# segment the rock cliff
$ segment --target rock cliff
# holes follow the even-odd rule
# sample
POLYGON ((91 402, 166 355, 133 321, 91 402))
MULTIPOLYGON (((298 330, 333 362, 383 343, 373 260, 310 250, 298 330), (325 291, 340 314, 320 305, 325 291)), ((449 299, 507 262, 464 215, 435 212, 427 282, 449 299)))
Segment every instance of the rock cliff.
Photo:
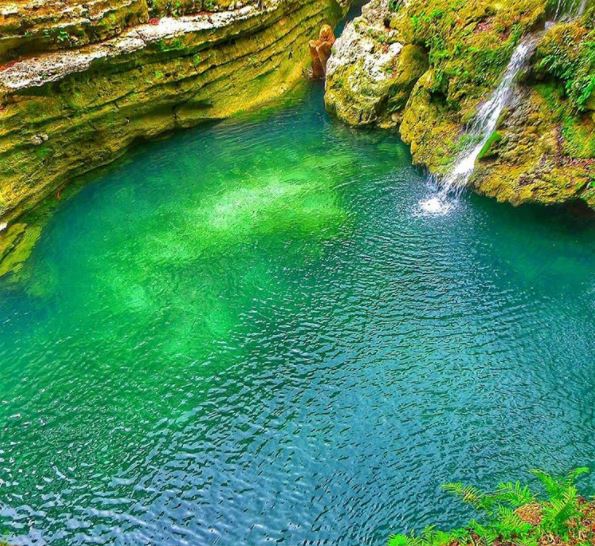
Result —
POLYGON ((117 159, 134 141, 151 138, 172 130, 226 117, 253 108, 285 93, 298 82, 309 60, 308 41, 317 36, 322 23, 335 23, 345 10, 347 1, 325 0, 175 0, 77 0, 66 2, 55 0, 15 0, 0 7, 0 275, 20 264, 40 229, 28 226, 22 215, 74 177, 117 159))
POLYGON ((509 2, 433 0, 372 0, 364 9, 361 17, 353 21, 336 43, 329 64, 325 98, 328 110, 351 125, 375 125, 399 130, 404 141, 410 145, 414 161, 439 175, 446 173, 468 138, 465 128, 498 83, 515 47, 524 36, 534 35, 537 44, 529 65, 514 86, 513 96, 481 153, 471 183, 480 192, 514 204, 531 202, 556 204, 579 201, 595 210, 595 95, 594 4, 581 16, 545 25, 554 8, 544 0, 513 0, 509 2))

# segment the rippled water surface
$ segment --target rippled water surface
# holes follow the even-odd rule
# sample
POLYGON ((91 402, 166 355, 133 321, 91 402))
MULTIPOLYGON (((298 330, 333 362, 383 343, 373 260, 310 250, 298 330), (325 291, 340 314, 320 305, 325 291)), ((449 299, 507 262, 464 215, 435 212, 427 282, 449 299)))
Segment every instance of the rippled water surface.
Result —
MULTIPOLYGON (((524 478, 529 467, 559 470, 593 461, 595 390, 595 228, 552 211, 511 208, 471 195, 443 216, 423 216, 417 207, 428 191, 423 175, 412 167, 406 147, 391 135, 351 131, 326 118, 319 89, 296 104, 265 117, 199 128, 141 148, 61 205, 45 231, 21 283, 0 282, 0 532, 17 544, 130 544, 255 545, 269 544, 382 545, 391 531, 459 523, 468 513, 438 488, 444 481, 463 480, 488 487, 503 479, 524 478)), ((595 480, 586 478, 582 485, 592 492, 595 480)))

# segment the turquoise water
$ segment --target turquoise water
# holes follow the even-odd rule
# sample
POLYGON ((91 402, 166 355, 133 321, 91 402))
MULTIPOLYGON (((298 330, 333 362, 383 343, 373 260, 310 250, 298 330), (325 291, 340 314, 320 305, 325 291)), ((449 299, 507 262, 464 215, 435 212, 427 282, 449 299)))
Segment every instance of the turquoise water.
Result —
MULTIPOLYGON (((593 462, 595 412, 595 226, 554 211, 515 209, 469 194, 445 216, 424 216, 417 205, 430 191, 421 172, 413 168, 405 145, 385 133, 353 131, 329 120, 323 110, 321 89, 312 89, 303 100, 268 116, 203 127, 140 148, 61 205, 44 232, 20 284, 0 279, 0 532, 16 544, 53 544, 382 545, 391 532, 459 523, 470 514, 438 488, 443 481, 462 480, 488 487, 503 479, 523 478, 533 466, 555 471, 593 462)), ((593 493, 593 476, 581 484, 593 493)))

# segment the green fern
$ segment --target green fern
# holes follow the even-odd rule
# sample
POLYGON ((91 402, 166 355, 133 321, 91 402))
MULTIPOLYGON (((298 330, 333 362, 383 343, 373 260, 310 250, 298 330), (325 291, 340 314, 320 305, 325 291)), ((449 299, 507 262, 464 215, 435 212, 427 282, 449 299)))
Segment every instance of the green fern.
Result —
POLYGON ((462 501, 472 506, 478 510, 485 511, 490 511, 493 505, 491 496, 482 492, 477 488, 473 486, 468 486, 458 482, 452 482, 443 485, 442 488, 448 492, 456 495, 461 498, 462 501))
POLYGON ((503 506, 499 506, 497 510, 496 518, 493 524, 493 534, 505 540, 511 540, 516 538, 525 536, 532 528, 531 524, 525 522, 510 508, 503 506))
POLYGON ((561 499, 564 497, 568 490, 573 489, 576 481, 581 475, 589 473, 589 468, 585 467, 580 467, 570 471, 564 476, 560 477, 556 477, 541 470, 532 470, 531 473, 538 478, 547 493, 549 502, 561 499))
POLYGON ((562 497, 552 501, 545 505, 543 511, 542 528, 546 531, 560 536, 563 538, 567 538, 569 530, 569 522, 580 516, 577 491, 573 488, 566 491, 562 497))
MULTIPOLYGON (((475 487, 456 482, 445 484, 442 489, 454 494, 483 514, 483 521, 472 520, 466 527, 446 532, 428 526, 419 536, 398 534, 390 537, 388 546, 441 546, 469 544, 480 546, 490 546, 496 543, 508 542, 520 546, 539 546, 540 538, 546 535, 553 536, 565 541, 580 528, 581 516, 581 501, 575 483, 578 477, 590 471, 585 467, 580 467, 559 478, 540 470, 531 471, 545 489, 546 497, 542 499, 528 487, 518 482, 504 482, 499 484, 493 492, 485 493, 475 487), (529 508, 529 522, 526 514, 522 517, 521 507, 529 508)), ((588 544, 595 543, 595 534, 586 527, 577 536, 584 542, 584 536, 589 536, 588 544)))
POLYGON ((516 482, 508 482, 500 483, 497 487, 494 495, 499 503, 503 503, 515 508, 531 503, 535 501, 535 495, 533 494, 528 486, 524 486, 518 481, 516 482))

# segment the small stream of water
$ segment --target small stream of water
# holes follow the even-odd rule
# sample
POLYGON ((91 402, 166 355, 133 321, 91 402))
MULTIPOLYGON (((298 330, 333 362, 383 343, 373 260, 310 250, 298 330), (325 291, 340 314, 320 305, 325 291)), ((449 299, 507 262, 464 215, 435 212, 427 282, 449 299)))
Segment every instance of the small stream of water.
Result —
MULTIPOLYGON (((439 188, 438 192, 434 195, 421 201, 420 208, 424 213, 433 214, 444 214, 450 210, 462 192, 466 188, 475 168, 475 163, 497 126, 498 120, 503 110, 510 100, 515 79, 518 73, 525 67, 533 52, 536 44, 536 36, 530 35, 522 40, 513 52, 511 59, 498 86, 488 100, 481 105, 473 121, 466 134, 470 142, 458 155, 450 172, 445 177, 434 177, 434 181, 439 188)), ((553 21, 569 19, 581 16, 586 11, 587 0, 558 0, 553 21)))
POLYGON ((534 49, 535 43, 535 38, 531 36, 521 41, 514 51, 501 81, 489 99, 481 105, 472 124, 466 133, 471 142, 458 155, 450 172, 444 177, 438 180, 440 191, 434 196, 421 202, 422 210, 429 213, 440 214, 447 212, 450 208, 452 199, 457 199, 466 186, 474 171, 475 163, 481 152, 496 128, 500 116, 504 108, 508 104, 516 76, 526 64, 534 49))

